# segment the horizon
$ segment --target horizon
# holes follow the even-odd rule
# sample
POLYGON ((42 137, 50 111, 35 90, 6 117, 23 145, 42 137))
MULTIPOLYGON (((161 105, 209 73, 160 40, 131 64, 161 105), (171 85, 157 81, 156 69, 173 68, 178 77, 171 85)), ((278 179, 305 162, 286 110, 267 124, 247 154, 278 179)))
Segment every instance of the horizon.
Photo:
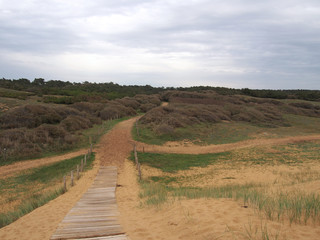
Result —
POLYGON ((180 88, 196 88, 200 87, 209 88, 222 88, 240 90, 246 89, 253 90, 261 90, 282 91, 296 91, 300 90, 305 91, 320 91, 320 89, 281 89, 255 88, 248 88, 244 87, 240 88, 236 88, 220 86, 199 85, 192 85, 184 87, 180 86, 155 86, 148 84, 131 84, 133 85, 120 84, 115 82, 109 81, 111 82, 91 82, 87 81, 77 82, 65 81, 58 79, 53 79, 45 80, 47 79, 37 77, 32 80, 33 79, 24 78, 24 77, 17 79, 10 79, 2 77, 0 80, 7 80, 16 81, 22 79, 26 79, 30 81, 31 84, 35 79, 44 79, 45 84, 46 83, 50 81, 57 81, 68 82, 72 84, 83 84, 87 82, 90 84, 115 84, 117 85, 126 87, 126 86, 130 87, 131 86, 137 86, 139 87, 150 86, 153 88, 162 88, 166 89, 175 88, 175 89, 180 88))

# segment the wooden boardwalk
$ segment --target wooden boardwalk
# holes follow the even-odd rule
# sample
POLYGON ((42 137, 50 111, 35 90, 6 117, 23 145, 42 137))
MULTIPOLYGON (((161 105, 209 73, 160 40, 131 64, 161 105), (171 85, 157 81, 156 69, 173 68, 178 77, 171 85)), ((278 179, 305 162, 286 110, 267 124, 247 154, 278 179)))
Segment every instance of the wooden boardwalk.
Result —
POLYGON ((99 171, 92 186, 88 190, 70 211, 59 225, 55 233, 51 236, 50 240, 65 239, 109 240, 128 240, 117 220, 119 214, 117 208, 115 193, 117 178, 117 168, 108 166, 109 167, 100 167, 99 171))

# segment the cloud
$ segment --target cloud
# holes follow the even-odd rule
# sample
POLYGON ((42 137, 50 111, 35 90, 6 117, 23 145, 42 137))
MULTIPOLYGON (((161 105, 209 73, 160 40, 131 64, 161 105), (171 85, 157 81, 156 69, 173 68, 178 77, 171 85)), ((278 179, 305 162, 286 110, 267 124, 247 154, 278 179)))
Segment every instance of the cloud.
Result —
POLYGON ((268 88, 306 88, 319 89, 320 54, 318 50, 320 43, 320 2, 311 0, 300 1, 296 0, 265 1, 239 0, 222 1, 216 0, 187 0, 183 1, 155 0, 126 0, 110 1, 94 0, 90 1, 60 0, 47 1, 29 0, 24 1, 4 0, 0 2, 0 71, 8 78, 14 78, 19 71, 19 77, 41 77, 71 81, 113 81, 122 84, 148 84, 158 86, 178 86, 205 85, 235 87, 268 88))

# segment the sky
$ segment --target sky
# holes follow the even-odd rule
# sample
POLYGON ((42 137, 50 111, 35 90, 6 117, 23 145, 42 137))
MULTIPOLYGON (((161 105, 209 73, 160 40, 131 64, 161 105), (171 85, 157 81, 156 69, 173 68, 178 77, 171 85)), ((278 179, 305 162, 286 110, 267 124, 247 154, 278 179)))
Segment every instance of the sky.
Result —
POLYGON ((0 0, 0 77, 12 79, 25 78, 32 80, 40 77, 49 80, 58 80, 76 82, 112 82, 124 85, 148 85, 159 87, 217 86, 222 87, 264 89, 320 89, 320 0, 267 0, 263 1, 251 0, 89 0, 0 0))

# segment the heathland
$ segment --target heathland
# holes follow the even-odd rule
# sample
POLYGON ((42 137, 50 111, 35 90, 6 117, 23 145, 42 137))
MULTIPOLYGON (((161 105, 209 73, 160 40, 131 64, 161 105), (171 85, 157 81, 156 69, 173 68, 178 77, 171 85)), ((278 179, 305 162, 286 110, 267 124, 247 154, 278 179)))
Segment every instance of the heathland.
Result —
MULTIPOLYGON (((320 173, 319 153, 320 141, 320 91, 296 90, 258 90, 203 87, 183 88, 154 88, 150 86, 121 86, 113 83, 101 84, 84 83, 80 84, 36 79, 32 82, 26 79, 14 80, 1 79, 0 84, 0 98, 1 102, 0 125, 1 165, 12 166, 26 159, 33 159, 86 149, 92 144, 101 143, 96 148, 99 163, 119 166, 119 186, 117 193, 121 221, 124 229, 132 239, 318 239, 320 235, 319 227, 320 219, 320 173), (134 153, 124 161, 133 142, 137 146, 143 179, 138 179, 134 164, 134 153), (117 123, 132 116, 140 116, 123 123, 117 123), (112 157, 105 161, 103 155, 113 153, 112 157), (122 127, 111 130, 115 124, 122 127)), ((2 214, 3 226, 18 218, 31 204, 34 208, 43 204, 36 199, 49 199, 59 196, 60 180, 63 174, 73 168, 80 158, 45 164, 20 171, 15 171, 2 178, 1 203, 5 210, 2 214), (21 204, 27 198, 27 204, 21 204)))

